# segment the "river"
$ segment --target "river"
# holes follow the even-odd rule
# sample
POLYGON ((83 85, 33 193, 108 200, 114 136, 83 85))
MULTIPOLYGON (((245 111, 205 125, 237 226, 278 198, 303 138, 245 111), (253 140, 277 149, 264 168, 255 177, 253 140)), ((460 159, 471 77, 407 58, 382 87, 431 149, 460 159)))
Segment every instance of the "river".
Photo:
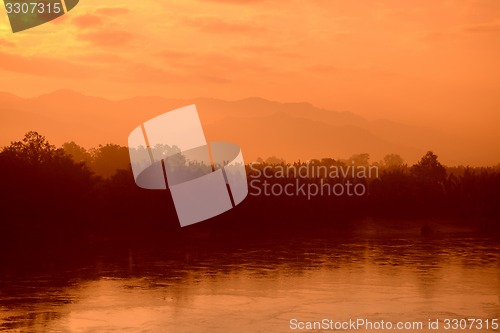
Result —
MULTIPOLYGON (((448 332, 443 327, 445 319, 469 318, 482 320, 500 318, 500 242, 484 236, 462 234, 428 237, 330 238, 264 240, 242 244, 220 245, 206 240, 198 244, 158 247, 145 249, 123 248, 79 262, 48 263, 32 269, 3 268, 0 277, 0 332, 174 332, 178 333, 213 332, 298 332, 297 325, 326 319, 338 322, 361 319, 391 322, 421 322, 428 326, 428 321, 440 320, 440 327, 432 332, 448 332)), ((490 327, 475 331, 499 332, 490 327)), ((428 328, 411 331, 430 332, 428 328)), ((317 328, 307 332, 320 332, 317 328)))

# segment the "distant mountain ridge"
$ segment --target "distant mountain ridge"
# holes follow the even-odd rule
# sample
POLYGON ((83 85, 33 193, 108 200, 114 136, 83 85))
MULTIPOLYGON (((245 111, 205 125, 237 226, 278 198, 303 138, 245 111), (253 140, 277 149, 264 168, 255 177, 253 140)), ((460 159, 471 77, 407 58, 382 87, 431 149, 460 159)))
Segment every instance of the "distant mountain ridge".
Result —
POLYGON ((308 103, 281 103, 254 97, 235 101, 226 101, 212 98, 170 99, 159 97, 137 97, 116 101, 85 95, 69 90, 60 90, 33 98, 23 98, 7 93, 0 93, 0 120, 2 127, 0 134, 0 146, 8 145, 11 141, 20 140, 27 131, 35 130, 44 135, 54 144, 59 145, 65 142, 74 141, 87 148, 108 143, 126 145, 128 133, 139 124, 157 115, 185 105, 196 104, 201 118, 208 141, 232 141, 241 144, 246 161, 251 161, 259 157, 277 156, 289 161, 326 157, 345 158, 358 153, 370 153, 373 162, 382 159, 385 154, 398 153, 409 163, 413 163, 428 150, 434 150, 445 164, 495 164, 500 162, 491 156, 480 156, 474 149, 475 143, 448 135, 436 129, 406 125, 386 120, 370 121, 353 113, 332 111, 318 108, 308 103))

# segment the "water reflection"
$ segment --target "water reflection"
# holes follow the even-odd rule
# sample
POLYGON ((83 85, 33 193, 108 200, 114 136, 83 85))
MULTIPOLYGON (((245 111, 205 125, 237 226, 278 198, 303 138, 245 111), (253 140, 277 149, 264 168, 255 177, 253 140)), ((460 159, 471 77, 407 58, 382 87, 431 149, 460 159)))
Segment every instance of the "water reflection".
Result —
POLYGON ((284 240, 265 243, 218 246, 213 244, 151 248, 147 250, 123 249, 85 261, 62 265, 55 265, 28 272, 21 272, 6 265, 2 268, 0 278, 0 330, 10 332, 227 332, 236 330, 240 332, 288 332, 290 318, 305 320, 320 320, 326 317, 337 320, 362 317, 374 320, 422 320, 453 317, 498 318, 500 313, 499 244, 495 241, 477 237, 430 239, 416 238, 359 240, 284 240))

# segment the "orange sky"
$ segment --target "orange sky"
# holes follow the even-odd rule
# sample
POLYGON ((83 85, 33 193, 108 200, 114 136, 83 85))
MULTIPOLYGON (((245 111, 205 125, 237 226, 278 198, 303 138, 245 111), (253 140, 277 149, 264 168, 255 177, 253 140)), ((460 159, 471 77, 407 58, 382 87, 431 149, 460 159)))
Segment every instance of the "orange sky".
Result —
POLYGON ((499 141, 500 107, 500 0, 383 0, 379 1, 311 0, 307 1, 257 0, 98 1, 84 0, 75 9, 56 21, 12 35, 3 7, 0 13, 0 89, 22 96, 32 96, 62 88, 69 88, 86 94, 115 98, 142 95, 155 95, 180 98, 201 96, 234 99, 256 96, 279 101, 308 101, 318 106, 341 111, 351 111, 372 119, 383 117, 414 124, 424 124, 470 135, 479 135, 499 141))

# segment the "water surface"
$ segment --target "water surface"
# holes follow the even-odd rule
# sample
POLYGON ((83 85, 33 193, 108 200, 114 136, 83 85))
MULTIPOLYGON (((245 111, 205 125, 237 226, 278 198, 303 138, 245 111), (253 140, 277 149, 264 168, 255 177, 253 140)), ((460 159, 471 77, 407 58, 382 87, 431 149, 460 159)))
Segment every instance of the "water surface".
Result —
POLYGON ((143 249, 124 248, 79 262, 49 264, 33 270, 21 270, 6 266, 0 272, 0 331, 11 332, 175 332, 179 333, 210 332, 292 332, 289 320, 316 321, 326 318, 338 321, 360 318, 373 320, 402 321, 454 318, 499 318, 500 272, 500 247, 498 242, 482 236, 461 235, 450 237, 411 237, 368 239, 329 240, 320 238, 304 240, 290 239, 223 246, 206 241, 198 245, 175 246, 143 249))

